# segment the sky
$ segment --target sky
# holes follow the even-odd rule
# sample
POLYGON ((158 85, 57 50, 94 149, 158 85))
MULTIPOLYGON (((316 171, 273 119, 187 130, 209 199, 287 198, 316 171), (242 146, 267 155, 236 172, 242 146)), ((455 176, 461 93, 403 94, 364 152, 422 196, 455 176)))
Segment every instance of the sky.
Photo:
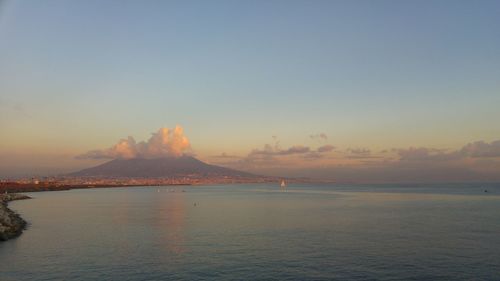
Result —
POLYGON ((207 162, 257 173, 287 176, 298 176, 356 182, 500 181, 500 33, 500 1, 122 1, 12 1, 0 0, 0 177, 10 177, 60 174, 88 167, 124 155, 114 148, 122 140, 134 140, 125 144, 130 157, 151 156, 153 151, 170 154, 177 130, 185 141, 180 150, 207 162), (149 139, 161 135, 168 145, 165 150, 155 150, 149 139))

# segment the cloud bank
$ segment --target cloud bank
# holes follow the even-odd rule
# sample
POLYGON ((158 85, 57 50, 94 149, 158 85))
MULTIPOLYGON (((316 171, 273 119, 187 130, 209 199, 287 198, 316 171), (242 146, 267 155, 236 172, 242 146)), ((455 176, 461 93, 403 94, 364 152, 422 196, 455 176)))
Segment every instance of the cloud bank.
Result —
POLYGON ((500 182, 500 139, 491 142, 479 141, 472 142, 455 149, 447 149, 427 147, 416 147, 385 149, 381 151, 374 151, 368 148, 350 148, 338 149, 331 145, 327 144, 315 148, 302 145, 296 145, 281 149, 277 138, 273 138, 276 144, 267 144, 260 148, 253 149, 245 156, 228 161, 219 164, 238 169, 244 170, 258 174, 297 177, 301 176, 343 182, 375 183, 392 182, 500 182))
POLYGON ((122 139, 116 144, 108 149, 100 150, 93 150, 81 155, 77 156, 78 159, 120 159, 143 158, 177 157, 179 157, 191 151, 190 143, 188 139, 184 134, 182 126, 177 126, 173 129, 165 128, 160 128, 156 133, 152 133, 152 135, 148 141, 136 142, 134 138, 130 136, 126 139, 122 139))
POLYGON ((464 146, 460 152, 464 155, 466 155, 470 157, 479 158, 483 157, 487 158, 496 157, 500 157, 500 140, 497 140, 490 143, 489 143, 482 141, 477 141, 473 143, 470 143, 465 146, 464 146))
MULTIPOLYGON (((314 162, 315 160, 327 158, 335 149, 334 145, 325 144, 316 148, 305 145, 293 145, 286 148, 281 147, 278 137, 272 136, 274 144, 266 144, 261 147, 263 148, 254 148, 246 156, 229 156, 224 153, 220 155, 213 156, 210 158, 214 159, 216 164, 222 165, 237 169, 249 170, 257 168, 264 168, 280 166, 281 167, 286 166, 290 167, 299 164, 303 161, 310 162, 314 162)), ((325 134, 323 138, 318 133, 318 138, 327 139, 325 134)))
POLYGON ((407 149, 398 149, 394 150, 400 155, 400 160, 409 161, 425 161, 429 160, 436 161, 443 161, 456 160, 468 158, 495 158, 500 157, 500 140, 497 140, 490 143, 479 141, 467 144, 460 149, 448 152, 446 150, 422 147, 417 148, 411 147, 407 149))

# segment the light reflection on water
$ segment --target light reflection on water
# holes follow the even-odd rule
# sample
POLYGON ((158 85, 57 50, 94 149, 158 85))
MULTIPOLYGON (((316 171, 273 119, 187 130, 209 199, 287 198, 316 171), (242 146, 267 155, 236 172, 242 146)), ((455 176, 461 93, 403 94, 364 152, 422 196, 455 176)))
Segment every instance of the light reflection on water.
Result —
POLYGON ((10 205, 24 216, 30 223, 29 229, 17 239, 0 244, 0 280, 138 280, 179 279, 188 280, 203 279, 232 280, 237 279, 296 280, 315 279, 383 279, 388 280, 411 279, 498 279, 500 254, 500 185, 390 186, 365 186, 291 185, 287 192, 279 192, 279 187, 272 185, 253 185, 198 187, 150 187, 77 190, 58 192, 33 193, 34 200, 14 202, 10 205))

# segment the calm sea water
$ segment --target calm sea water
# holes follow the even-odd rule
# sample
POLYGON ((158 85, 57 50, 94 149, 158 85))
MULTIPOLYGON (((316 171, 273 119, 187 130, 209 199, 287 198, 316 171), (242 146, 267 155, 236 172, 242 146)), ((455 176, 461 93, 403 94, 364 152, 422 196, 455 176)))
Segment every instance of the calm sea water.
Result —
POLYGON ((143 187, 76 190, 57 192, 33 193, 34 200, 12 202, 10 206, 21 214, 31 225, 19 238, 0 244, 0 280, 205 280, 364 280, 369 279, 394 280, 500 280, 500 185, 462 185, 352 186, 304 185, 292 185, 287 192, 279 192, 279 185, 249 185, 194 187, 159 187, 143 187))

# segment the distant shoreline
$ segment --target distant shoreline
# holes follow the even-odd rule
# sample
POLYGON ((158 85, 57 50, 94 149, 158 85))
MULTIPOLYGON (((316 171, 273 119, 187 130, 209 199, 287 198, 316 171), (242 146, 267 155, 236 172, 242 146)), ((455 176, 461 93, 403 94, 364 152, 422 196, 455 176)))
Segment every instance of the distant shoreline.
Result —
POLYGON ((188 182, 190 181, 166 183, 116 183, 84 184, 55 183, 51 182, 45 182, 36 184, 34 183, 28 183, 8 182, 0 183, 0 193, 21 193, 30 192, 53 191, 60 191, 76 189, 107 188, 122 187, 158 186, 198 186, 220 184, 247 184, 270 183, 274 183, 279 184, 283 178, 288 182, 300 183, 313 182, 322 182, 320 181, 313 181, 308 179, 294 178, 286 178, 276 177, 272 178, 268 178, 248 179, 235 179, 196 181, 188 182))
POLYGON ((13 193, 38 192, 49 191, 62 191, 76 189, 106 188, 122 187, 145 186, 176 186, 181 185, 183 186, 192 184, 181 183, 181 184, 133 184, 108 184, 86 185, 55 185, 47 184, 49 185, 41 184, 40 185, 34 184, 8 184, 0 185, 0 193, 6 193, 4 192, 13 193))

